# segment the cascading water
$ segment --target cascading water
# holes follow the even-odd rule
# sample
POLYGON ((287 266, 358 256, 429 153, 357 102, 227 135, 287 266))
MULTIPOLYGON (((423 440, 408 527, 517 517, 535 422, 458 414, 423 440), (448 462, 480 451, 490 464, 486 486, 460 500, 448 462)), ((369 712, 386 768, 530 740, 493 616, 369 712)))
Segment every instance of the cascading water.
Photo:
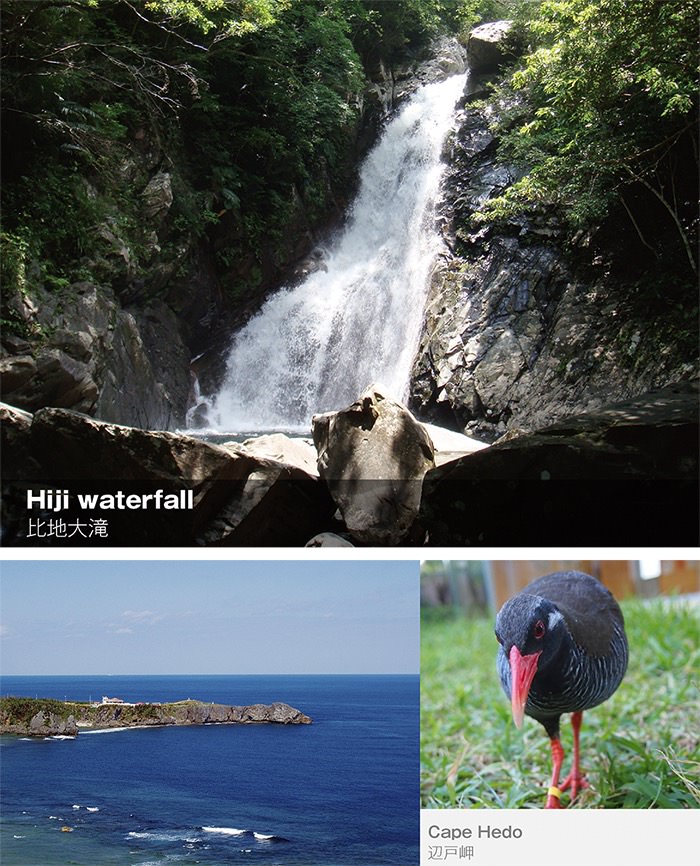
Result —
POLYGON ((233 339, 224 382, 210 413, 222 431, 308 428, 312 414, 348 406, 371 382, 381 382, 397 398, 404 398, 421 328, 427 287, 440 240, 435 223, 435 207, 442 170, 440 155, 466 76, 460 75, 421 88, 386 127, 381 139, 363 164, 358 194, 343 232, 324 256, 323 268, 309 275, 300 285, 279 290, 233 339))

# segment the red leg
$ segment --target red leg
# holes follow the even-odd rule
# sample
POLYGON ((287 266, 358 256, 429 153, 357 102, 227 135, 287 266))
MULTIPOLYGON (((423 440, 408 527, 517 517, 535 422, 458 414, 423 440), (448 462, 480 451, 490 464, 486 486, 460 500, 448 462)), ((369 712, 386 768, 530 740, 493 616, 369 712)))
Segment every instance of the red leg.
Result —
POLYGON ((564 790, 571 786, 571 801, 575 799, 580 788, 587 787, 588 783, 581 775, 580 771, 579 746, 579 736, 582 719, 582 712, 574 712, 572 716, 573 742, 573 759, 571 771, 561 785, 561 789, 564 790))
POLYGON ((558 735, 550 738, 553 768, 551 780, 545 807, 547 809, 555 809, 562 808, 560 802, 560 795, 559 780, 564 754, 558 735))

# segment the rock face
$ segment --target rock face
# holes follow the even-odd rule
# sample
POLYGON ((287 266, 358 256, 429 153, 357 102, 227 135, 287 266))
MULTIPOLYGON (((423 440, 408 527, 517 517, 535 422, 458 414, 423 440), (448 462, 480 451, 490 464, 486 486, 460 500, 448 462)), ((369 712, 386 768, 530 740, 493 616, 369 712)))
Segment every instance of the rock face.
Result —
POLYGON ((19 730, 5 731, 3 724, 0 721, 0 732, 4 732, 21 733, 30 736, 35 736, 39 737, 60 735, 65 736, 74 736, 78 733, 78 729, 75 717, 72 713, 65 718, 55 713, 39 710, 36 714, 32 716, 26 729, 22 728, 19 730))
POLYGON ((435 465, 432 442, 426 431, 403 406, 386 396, 381 386, 373 385, 348 408, 339 412, 316 416, 313 420, 313 437, 318 453, 319 473, 325 481, 349 531, 354 538, 366 544, 398 544, 404 539, 415 519, 419 507, 421 482, 427 470, 435 465))
POLYGON ((435 274, 426 309, 425 328, 413 372, 411 409, 419 416, 490 442, 508 432, 536 430, 570 415, 589 412, 614 401, 625 400, 697 374, 697 364, 682 359, 671 344, 659 346, 657 323, 648 319, 642 323, 630 313, 634 290, 610 279, 606 273, 575 273, 562 252, 562 232, 556 220, 548 214, 513 219, 499 226, 478 224, 473 218, 487 200, 501 194, 516 178, 516 171, 498 161, 489 108, 467 106, 459 119, 459 130, 452 142, 445 191, 445 255, 435 274))
POLYGON ((165 429, 184 425, 189 396, 189 354, 183 343, 174 314, 161 302, 154 301, 133 313, 124 308, 109 288, 85 282, 75 284, 62 294, 38 292, 31 322, 44 335, 40 339, 5 341, 3 356, 0 360, 0 383, 4 400, 17 407, 31 411, 50 406, 92 414, 104 420, 146 428, 165 429))
POLYGON ((111 704, 91 705, 86 703, 47 701, 40 699, 0 698, 0 732, 39 737, 63 735, 74 736, 82 729, 103 729, 127 727, 216 724, 263 724, 304 725, 313 723, 311 718, 288 704, 279 702, 267 705, 232 706, 189 700, 166 704, 111 704))
POLYGON ((150 180, 142 192, 142 196, 144 201, 144 209, 149 220, 156 220, 160 222, 164 219, 171 206, 173 201, 172 182, 170 173, 166 172, 157 172, 150 180))

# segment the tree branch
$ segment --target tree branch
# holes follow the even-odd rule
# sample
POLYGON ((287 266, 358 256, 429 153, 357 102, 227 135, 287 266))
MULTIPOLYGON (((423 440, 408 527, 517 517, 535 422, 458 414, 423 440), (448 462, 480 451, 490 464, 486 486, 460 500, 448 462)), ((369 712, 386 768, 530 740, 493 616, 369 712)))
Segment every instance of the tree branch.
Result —
POLYGON ((637 175, 628 168, 630 175, 652 193, 667 211, 676 226, 682 242, 692 271, 697 276, 698 270, 685 229, 677 213, 661 193, 641 175, 637 175))

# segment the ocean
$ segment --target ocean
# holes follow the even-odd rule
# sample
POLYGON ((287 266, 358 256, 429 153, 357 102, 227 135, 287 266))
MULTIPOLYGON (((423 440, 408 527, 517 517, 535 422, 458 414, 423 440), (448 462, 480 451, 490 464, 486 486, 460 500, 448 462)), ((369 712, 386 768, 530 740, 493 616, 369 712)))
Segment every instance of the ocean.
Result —
POLYGON ((0 849, 3 866, 103 866, 155 866, 159 864, 273 864, 277 866, 408 866, 419 863, 419 676, 297 676, 198 676, 2 677, 2 694, 82 700, 119 697, 127 701, 171 701, 188 698, 239 705, 285 701, 313 718, 313 725, 205 726, 82 732, 74 739, 28 740, 11 736, 0 737, 0 849))

